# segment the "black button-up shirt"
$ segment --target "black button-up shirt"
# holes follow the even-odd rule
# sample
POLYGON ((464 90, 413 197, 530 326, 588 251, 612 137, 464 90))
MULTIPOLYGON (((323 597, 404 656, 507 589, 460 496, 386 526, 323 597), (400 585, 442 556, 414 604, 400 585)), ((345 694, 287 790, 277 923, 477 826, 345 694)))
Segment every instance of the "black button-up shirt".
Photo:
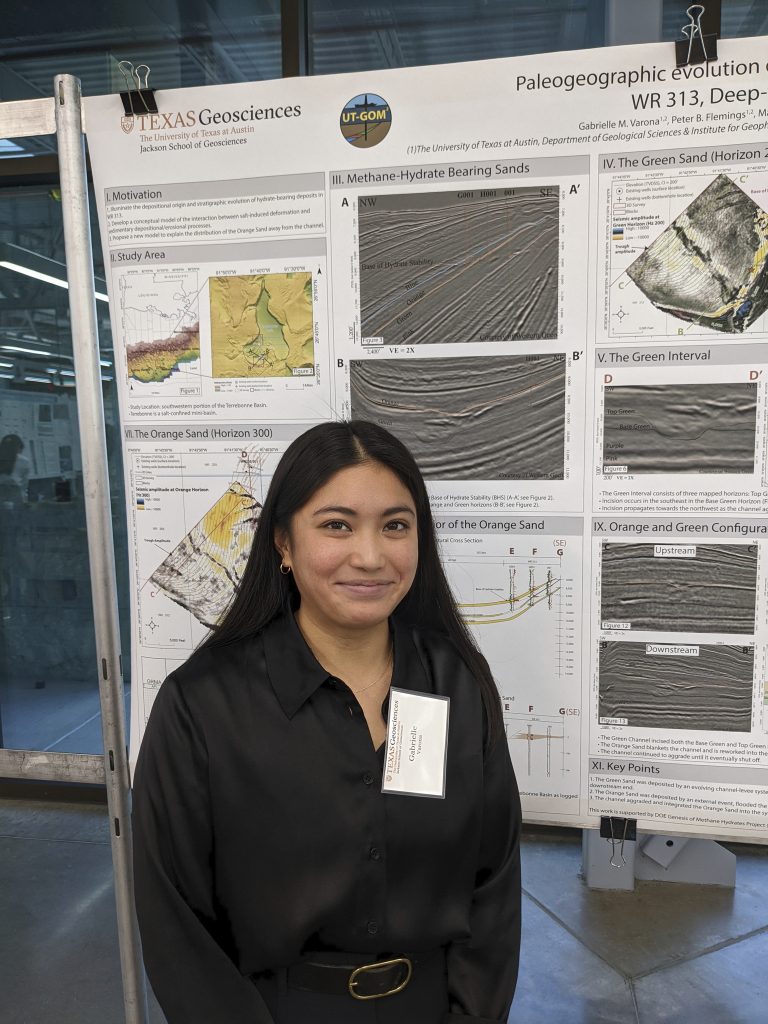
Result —
POLYGON ((385 745, 375 752, 366 719, 351 689, 320 667, 289 613, 249 640, 200 651, 167 678, 156 698, 141 746, 134 785, 133 819, 136 902, 146 967, 155 992, 171 1024, 272 1024, 272 1017, 248 975, 295 963, 307 949, 370 953, 372 959, 446 947, 449 1007, 445 1022, 506 1022, 516 983, 520 928, 519 798, 506 742, 502 738, 488 756, 483 753, 484 716, 479 687, 447 638, 394 624, 393 686, 451 697, 445 800, 381 792, 385 745))

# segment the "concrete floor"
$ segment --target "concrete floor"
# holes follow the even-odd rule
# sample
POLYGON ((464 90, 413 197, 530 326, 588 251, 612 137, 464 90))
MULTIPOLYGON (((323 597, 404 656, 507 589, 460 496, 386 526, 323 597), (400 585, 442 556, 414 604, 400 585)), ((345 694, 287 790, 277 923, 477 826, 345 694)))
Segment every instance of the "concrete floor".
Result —
MULTIPOLYGON (((736 889, 640 881, 633 893, 589 891, 580 879, 581 843, 578 832, 532 830, 526 834, 523 857, 524 894, 523 949, 519 988, 509 1020, 514 1024, 762 1024, 768 1017, 768 847, 731 846, 738 856, 736 889)), ((65 804, 13 797, 0 800, 0 1014, 3 1024, 122 1024, 123 1016, 107 816, 104 804, 65 804)), ((164 1024, 163 1015, 151 999, 150 1024, 164 1024)))
MULTIPOLYGON (((0 678, 0 724, 2 728, 3 746, 8 748, 97 754, 103 752, 100 700, 97 680, 57 680, 55 685, 37 687, 33 680, 9 680, 5 672, 0 678)), ((130 704, 130 687, 125 685, 125 705, 126 741, 129 742, 130 704)))

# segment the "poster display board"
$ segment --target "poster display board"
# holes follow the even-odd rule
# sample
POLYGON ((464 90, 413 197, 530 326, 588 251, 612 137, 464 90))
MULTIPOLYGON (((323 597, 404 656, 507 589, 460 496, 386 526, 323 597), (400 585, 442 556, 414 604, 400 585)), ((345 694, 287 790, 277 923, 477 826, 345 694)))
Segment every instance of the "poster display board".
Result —
POLYGON ((446 569, 457 600, 492 667, 502 698, 507 736, 528 820, 588 826, 605 814, 637 817, 639 828, 760 840, 768 827, 768 721, 765 684, 768 637, 768 71, 765 39, 721 41, 718 61, 676 70, 671 43, 440 66, 157 92, 158 113, 125 117, 116 95, 85 100, 86 126, 105 254, 117 366, 132 549, 133 755, 159 685, 214 624, 236 587, 274 466, 290 441, 313 423, 351 417, 375 420, 408 442, 427 479, 446 569))
POLYGON ((24 443, 23 456, 27 463, 28 479, 25 485, 24 499, 34 503, 54 496, 55 482, 60 481, 73 481, 81 471, 80 450, 74 395, 66 393, 49 397, 36 394, 4 395, 0 418, 0 437, 15 433, 24 443))

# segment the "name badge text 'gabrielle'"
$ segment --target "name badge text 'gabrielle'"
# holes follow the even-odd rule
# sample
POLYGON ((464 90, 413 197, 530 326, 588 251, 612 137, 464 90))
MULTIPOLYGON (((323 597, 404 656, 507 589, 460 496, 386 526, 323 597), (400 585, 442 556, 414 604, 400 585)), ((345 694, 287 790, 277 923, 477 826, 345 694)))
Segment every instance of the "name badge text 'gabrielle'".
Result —
POLYGON ((450 698, 445 696, 431 695, 392 687, 390 691, 387 739, 383 774, 382 793, 444 798, 450 698))

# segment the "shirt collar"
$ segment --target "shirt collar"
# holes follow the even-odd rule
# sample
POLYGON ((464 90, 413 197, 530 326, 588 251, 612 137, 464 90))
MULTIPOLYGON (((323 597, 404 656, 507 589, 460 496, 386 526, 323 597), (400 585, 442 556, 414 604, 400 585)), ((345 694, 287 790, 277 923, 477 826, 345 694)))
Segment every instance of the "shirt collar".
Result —
POLYGON ((267 625, 263 633, 263 641, 268 675, 278 700, 286 715, 291 718, 312 694, 328 679, 329 675, 314 656, 297 625, 292 611, 287 610, 267 625))
MULTIPOLYGON (((303 704, 331 677, 317 660, 305 640, 291 611, 286 611, 271 622, 262 633, 268 675, 277 698, 286 716, 291 719, 303 704)), ((433 688, 415 646, 408 627, 401 625, 396 618, 390 620, 393 631, 394 659, 392 686, 423 692, 432 692, 433 688)))

